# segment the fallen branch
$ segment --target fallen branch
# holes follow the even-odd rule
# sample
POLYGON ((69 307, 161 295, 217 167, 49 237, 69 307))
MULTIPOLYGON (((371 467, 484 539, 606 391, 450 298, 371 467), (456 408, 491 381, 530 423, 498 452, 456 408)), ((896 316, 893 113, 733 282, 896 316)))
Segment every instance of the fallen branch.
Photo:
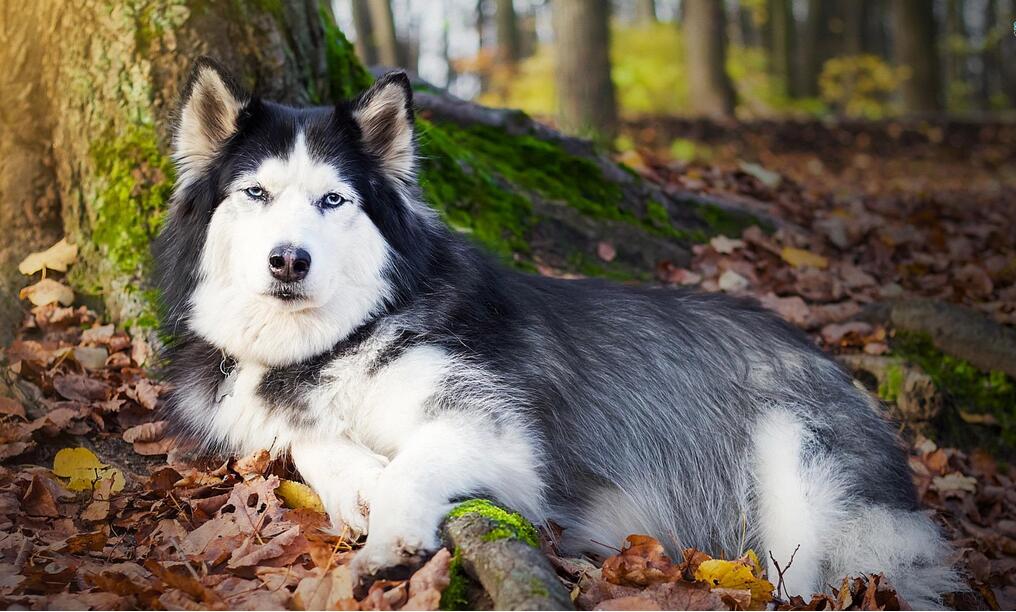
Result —
POLYGON ((470 500, 452 511, 443 526, 444 537, 464 570, 481 584, 493 602, 494 610, 574 610, 573 603, 549 562, 540 550, 535 529, 521 516, 506 511, 484 500, 470 500))

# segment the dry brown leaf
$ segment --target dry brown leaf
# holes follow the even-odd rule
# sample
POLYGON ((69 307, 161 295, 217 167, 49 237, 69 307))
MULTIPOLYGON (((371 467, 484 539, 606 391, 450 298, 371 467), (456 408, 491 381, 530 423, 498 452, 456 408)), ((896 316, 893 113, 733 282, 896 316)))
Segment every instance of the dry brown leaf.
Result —
POLYGON ((19 293, 19 299, 27 299, 34 305, 38 306, 57 303, 67 306, 73 303, 74 299, 74 293, 71 288, 57 281, 48 278, 44 278, 34 284, 24 288, 19 293))
POLYGON ((150 442, 162 439, 169 425, 168 421, 164 420, 145 423, 130 428, 124 431, 122 435, 123 440, 129 443, 140 442, 150 442))
POLYGON ((664 582, 670 582, 681 579, 682 569, 678 566, 674 565, 659 542, 651 537, 643 535, 629 535, 622 551, 604 561, 602 568, 603 579, 615 584, 630 586, 644 586, 664 582))
POLYGON ((314 569, 312 575, 302 579, 297 586, 293 598, 293 602, 299 609, 310 610, 325 610, 334 609, 339 603, 353 598, 353 589, 352 576, 347 564, 332 569, 325 575, 321 569, 314 569))
POLYGON ((0 414, 4 415, 15 416, 22 418, 26 418, 26 414, 23 406, 20 401, 13 398, 5 397, 0 397, 0 414))
POLYGON ((107 399, 111 389, 106 383, 88 376, 75 374, 69 374, 55 377, 53 383, 55 390, 63 397, 69 400, 87 403, 94 401, 101 401, 107 399))
POLYGON ((29 276, 45 269, 66 272, 69 265, 75 262, 78 252, 78 246, 70 243, 64 238, 44 251, 32 253, 19 263, 18 269, 21 274, 29 276))
POLYGON ((439 610, 441 595, 450 582, 449 569, 451 561, 451 553, 443 547, 419 570, 413 574, 409 582, 409 597, 402 609, 407 610, 439 610))
POLYGON ((259 476, 265 473, 271 461, 271 455, 269 451, 265 449, 261 449, 251 454, 237 460, 233 466, 236 472, 242 476, 259 476))

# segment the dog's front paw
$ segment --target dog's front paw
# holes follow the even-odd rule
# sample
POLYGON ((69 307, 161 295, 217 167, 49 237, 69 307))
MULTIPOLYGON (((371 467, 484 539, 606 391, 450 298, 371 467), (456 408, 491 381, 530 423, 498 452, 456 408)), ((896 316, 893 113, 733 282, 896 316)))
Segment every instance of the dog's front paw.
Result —
POLYGON ((350 566, 355 584, 364 585, 376 578, 397 579, 408 578, 409 574, 424 562, 440 546, 436 533, 430 535, 416 534, 407 534, 388 538, 371 536, 364 547, 356 554, 350 566))
POLYGON ((343 533, 353 540, 368 533, 370 505, 375 486, 382 470, 372 468, 362 470, 353 474, 343 474, 328 483, 317 491, 337 533, 343 533))

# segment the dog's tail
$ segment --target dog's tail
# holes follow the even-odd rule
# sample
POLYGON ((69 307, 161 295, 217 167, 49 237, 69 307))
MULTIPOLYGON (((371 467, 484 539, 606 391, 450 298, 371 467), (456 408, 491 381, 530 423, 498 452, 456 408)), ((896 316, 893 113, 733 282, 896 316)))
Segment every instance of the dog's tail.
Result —
POLYGON ((891 438, 874 445, 865 466, 853 455, 846 457, 821 445, 796 415, 774 410, 761 421, 756 440, 755 470, 761 544, 771 557, 768 572, 772 582, 782 579, 783 595, 803 595, 839 587, 845 575, 884 574, 908 604, 917 609, 942 607, 941 594, 965 589, 952 565, 952 553, 931 519, 903 496, 895 497, 890 490, 903 490, 912 485, 902 455, 879 457, 877 451, 891 447, 891 438), (856 480, 867 477, 881 484, 881 488, 863 491, 856 480), (892 468, 879 474, 879 466, 892 468))
POLYGON ((861 510, 834 529, 825 543, 828 551, 829 569, 825 575, 831 580, 839 580, 848 575, 881 573, 886 576, 905 601, 914 609, 935 609, 943 607, 942 594, 969 589, 953 566, 953 551, 942 537, 937 527, 926 513, 873 506, 861 510))

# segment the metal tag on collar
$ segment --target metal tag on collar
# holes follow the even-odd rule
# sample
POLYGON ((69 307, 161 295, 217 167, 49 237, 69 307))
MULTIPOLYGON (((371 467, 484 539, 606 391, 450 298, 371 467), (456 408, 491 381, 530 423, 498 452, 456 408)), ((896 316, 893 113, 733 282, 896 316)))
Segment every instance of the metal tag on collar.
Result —
POLYGON ((220 363, 220 371, 224 377, 222 381, 218 384, 215 401, 217 403, 226 397, 232 395, 238 378, 238 369, 236 361, 226 355, 224 351, 222 353, 222 360, 220 363))

